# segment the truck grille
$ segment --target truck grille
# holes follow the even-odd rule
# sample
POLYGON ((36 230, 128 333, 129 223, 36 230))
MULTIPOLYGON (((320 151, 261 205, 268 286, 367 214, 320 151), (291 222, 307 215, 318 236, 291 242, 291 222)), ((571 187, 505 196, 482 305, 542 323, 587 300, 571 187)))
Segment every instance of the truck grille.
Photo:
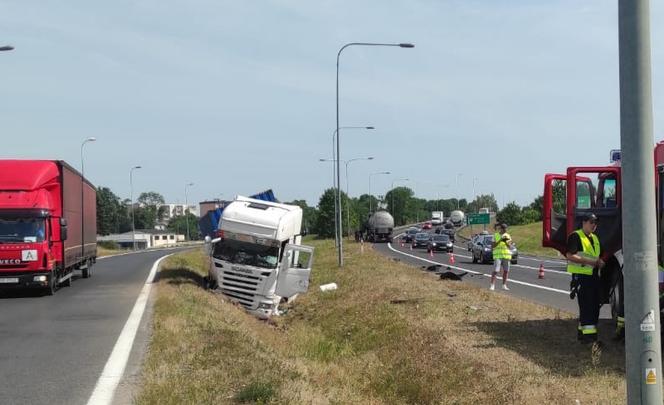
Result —
MULTIPOLYGON (((259 275, 245 273, 233 270, 224 264, 221 275, 220 282, 220 286, 222 293, 241 304, 248 309, 256 309, 258 306, 258 301, 255 296, 262 291, 264 280, 270 275, 270 271, 263 272, 259 275)), ((216 260, 214 265, 217 265, 216 260)))

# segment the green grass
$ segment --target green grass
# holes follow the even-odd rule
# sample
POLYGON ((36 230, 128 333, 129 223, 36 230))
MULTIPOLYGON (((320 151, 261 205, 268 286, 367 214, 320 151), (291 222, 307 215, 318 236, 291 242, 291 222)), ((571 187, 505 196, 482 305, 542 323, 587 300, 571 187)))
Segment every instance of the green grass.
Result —
MULTIPOLYGON (((508 232, 516 243, 520 254, 557 258, 562 258, 556 250, 549 248, 545 248, 541 246, 542 236, 542 221, 525 225, 517 225, 509 227, 508 232)), ((470 227, 466 227, 458 233, 467 238, 472 235, 470 227)), ((476 233, 482 231, 482 226, 474 226, 472 230, 476 233)), ((487 227, 488 232, 493 233, 493 225, 487 227)))
POLYGON ((366 404, 575 403, 624 403, 624 355, 620 345, 608 346, 599 356, 575 341, 576 316, 457 282, 442 281, 430 274, 379 255, 367 244, 362 251, 357 243, 346 243, 346 264, 341 271, 337 266, 333 240, 308 240, 316 249, 310 291, 282 308, 288 312, 267 322, 257 320, 222 296, 200 288, 207 261, 200 250, 175 255, 164 262, 157 283, 152 338, 142 373, 141 391, 135 399, 136 404, 212 404, 223 403, 304 404, 313 403, 366 404), (322 294, 317 286, 335 281, 340 289, 322 294))

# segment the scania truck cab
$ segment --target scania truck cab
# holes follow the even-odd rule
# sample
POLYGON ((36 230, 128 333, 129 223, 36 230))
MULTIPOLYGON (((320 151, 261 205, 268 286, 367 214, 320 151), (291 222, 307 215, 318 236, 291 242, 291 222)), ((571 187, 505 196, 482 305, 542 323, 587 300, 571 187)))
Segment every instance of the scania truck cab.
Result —
POLYGON ((314 247, 301 245, 302 208, 295 206, 239 196, 224 209, 219 222, 218 234, 215 239, 206 238, 207 251, 210 256, 210 264, 208 278, 209 288, 218 289, 225 295, 259 318, 266 318, 278 313, 278 306, 283 299, 292 300, 300 293, 307 292, 313 260, 314 247))

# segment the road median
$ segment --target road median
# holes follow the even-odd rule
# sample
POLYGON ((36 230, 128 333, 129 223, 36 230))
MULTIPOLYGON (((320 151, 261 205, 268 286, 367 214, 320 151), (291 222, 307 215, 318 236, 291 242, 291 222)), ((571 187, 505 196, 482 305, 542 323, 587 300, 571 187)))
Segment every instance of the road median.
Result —
POLYGON ((578 345, 575 339, 576 320, 573 315, 454 281, 441 281, 434 275, 379 255, 366 244, 362 254, 358 243, 346 243, 346 267, 338 270, 333 241, 311 241, 316 247, 315 266, 309 293, 282 307, 287 313, 268 322, 257 320, 222 296, 201 289, 206 264, 201 250, 177 254, 165 261, 158 277, 153 325, 153 335, 143 373, 143 391, 135 398, 138 404, 215 403, 570 403, 623 403, 625 394, 623 349, 618 345, 607 345, 602 352, 592 352, 591 347, 578 345), (321 293, 317 286, 335 281, 340 289, 321 293))

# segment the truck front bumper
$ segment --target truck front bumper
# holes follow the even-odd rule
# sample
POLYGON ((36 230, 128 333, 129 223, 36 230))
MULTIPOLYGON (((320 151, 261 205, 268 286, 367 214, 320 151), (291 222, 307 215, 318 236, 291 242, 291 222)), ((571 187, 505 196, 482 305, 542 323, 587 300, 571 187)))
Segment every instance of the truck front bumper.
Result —
POLYGON ((48 286, 53 273, 48 271, 46 272, 42 271, 36 272, 14 272, 0 271, 0 289, 11 288, 42 288, 48 286))

